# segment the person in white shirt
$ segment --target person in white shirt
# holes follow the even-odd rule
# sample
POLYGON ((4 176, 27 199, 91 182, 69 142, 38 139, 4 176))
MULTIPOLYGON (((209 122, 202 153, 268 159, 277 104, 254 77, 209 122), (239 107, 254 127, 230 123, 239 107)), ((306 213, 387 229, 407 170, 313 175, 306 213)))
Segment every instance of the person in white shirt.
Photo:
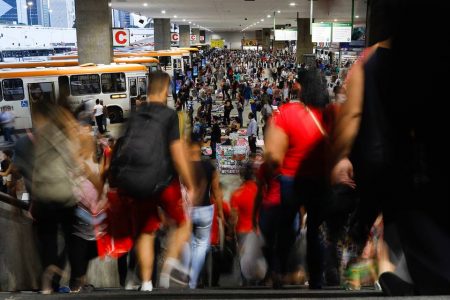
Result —
POLYGON ((100 100, 98 99, 96 100, 96 104, 94 107, 94 115, 98 129, 98 131, 102 134, 104 133, 103 120, 103 107, 100 103, 100 100))

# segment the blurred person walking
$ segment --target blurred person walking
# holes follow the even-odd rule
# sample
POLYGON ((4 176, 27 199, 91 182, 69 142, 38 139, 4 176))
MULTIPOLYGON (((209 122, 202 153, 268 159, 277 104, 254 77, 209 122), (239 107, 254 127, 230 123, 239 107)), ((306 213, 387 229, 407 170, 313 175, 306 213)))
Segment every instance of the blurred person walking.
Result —
MULTIPOLYGON (((400 59, 414 59, 408 52, 408 42, 413 36, 405 23, 420 16, 430 16, 445 24, 445 8, 433 6, 429 8, 410 1, 379 0, 373 3, 371 21, 377 30, 372 38, 377 43, 366 52, 362 60, 354 65, 347 78, 348 99, 343 105, 338 119, 334 141, 333 161, 335 165, 332 174, 333 182, 356 186, 361 196, 360 220, 363 231, 358 238, 364 240, 378 213, 382 211, 385 224, 385 241, 390 248, 391 258, 397 258, 395 270, 388 270, 380 275, 379 282, 385 294, 392 296, 450 294, 450 225, 448 216, 449 182, 449 147, 440 137, 445 136, 447 131, 446 117, 449 106, 447 101, 441 101, 437 107, 429 99, 444 99, 447 93, 442 87, 446 85, 445 79, 437 75, 443 66, 429 66, 428 75, 422 77, 421 88, 398 88, 409 86, 404 74, 414 72, 414 67, 398 68, 394 63, 400 59), (404 264, 398 264, 399 260, 404 254, 404 264), (388 231, 398 233, 389 238, 388 231)), ((438 31, 429 32, 430 39, 440 36, 438 31)))
POLYGON ((34 219, 41 248, 43 271, 41 287, 42 293, 48 294, 53 292, 52 282, 56 276, 63 276, 58 251, 58 228, 61 227, 69 256, 70 265, 76 265, 75 258, 74 248, 70 247, 73 236, 72 237, 76 205, 78 200, 75 194, 75 178, 80 172, 80 164, 77 151, 80 145, 78 137, 78 127, 70 112, 54 103, 44 101, 33 107, 33 123, 36 131, 34 167, 32 185, 32 201, 31 213, 34 219))
POLYGON ((191 169, 180 134, 178 116, 175 111, 167 107, 167 95, 170 82, 170 78, 168 74, 161 71, 157 71, 150 74, 148 88, 148 105, 131 118, 124 136, 117 141, 110 168, 111 173, 118 185, 119 193, 125 202, 129 202, 134 224, 136 240, 136 250, 142 283, 140 291, 153 291, 152 274, 154 259, 154 247, 155 233, 160 225, 158 207, 162 208, 166 215, 175 222, 176 228, 169 238, 166 257, 160 277, 159 287, 169 288, 172 270, 179 267, 178 259, 184 243, 188 240, 190 228, 184 203, 182 199, 179 176, 187 190, 188 200, 195 201, 195 188, 191 169), (148 136, 153 136, 149 141, 148 136))
POLYGON ((254 117, 254 115, 251 111, 248 116, 249 120, 249 125, 248 123, 247 131, 246 135, 247 135, 251 153, 254 154, 256 154, 257 146, 256 148, 257 133, 257 129, 258 125, 254 117))
POLYGON ((282 232, 279 237, 280 248, 281 272, 284 276, 287 272, 287 260, 290 250, 294 244, 296 235, 294 223, 298 217, 300 206, 305 205, 308 214, 307 223, 307 256, 309 275, 309 289, 318 289, 322 287, 323 259, 322 249, 319 238, 319 227, 323 220, 322 206, 326 200, 327 183, 325 177, 325 137, 327 133, 324 121, 324 109, 329 101, 326 86, 326 81, 318 70, 310 70, 305 77, 302 90, 301 102, 293 101, 282 106, 267 130, 265 160, 267 167, 267 178, 273 178, 279 172, 279 178, 281 193, 281 214, 280 227, 282 232))
POLYGON ((219 219, 223 220, 222 199, 222 192, 219 183, 219 175, 212 163, 208 160, 202 160, 201 153, 202 140, 193 134, 190 149, 190 155, 193 166, 195 176, 194 183, 198 188, 199 192, 199 196, 197 200, 192 202, 192 207, 190 212, 193 229, 190 244, 190 252, 189 259, 185 262, 185 266, 189 269, 189 288, 194 289, 197 287, 198 280, 204 264, 207 253, 209 249, 211 233, 211 229, 214 213, 214 205, 215 204, 217 211, 217 215, 219 219), (211 203, 211 199, 214 199, 214 203, 211 203))
POLYGON ((96 122, 98 130, 102 135, 104 133, 103 120, 103 109, 104 111, 103 105, 100 104, 100 100, 98 99, 96 100, 96 104, 94 107, 93 115, 94 115, 96 122))

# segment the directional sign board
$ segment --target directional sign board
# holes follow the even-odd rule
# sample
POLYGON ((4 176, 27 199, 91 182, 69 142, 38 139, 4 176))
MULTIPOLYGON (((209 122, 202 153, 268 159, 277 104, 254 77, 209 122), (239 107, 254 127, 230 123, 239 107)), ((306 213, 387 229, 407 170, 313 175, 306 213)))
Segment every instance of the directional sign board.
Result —
POLYGON ((130 31, 127 29, 113 29, 113 46, 116 47, 122 47, 129 46, 130 44, 130 31))

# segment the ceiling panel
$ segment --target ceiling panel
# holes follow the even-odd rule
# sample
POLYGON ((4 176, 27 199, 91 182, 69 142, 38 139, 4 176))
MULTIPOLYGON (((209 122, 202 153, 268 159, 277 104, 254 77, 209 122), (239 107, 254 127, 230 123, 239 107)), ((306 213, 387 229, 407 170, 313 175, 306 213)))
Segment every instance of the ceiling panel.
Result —
MULTIPOLYGON (((172 18, 174 22, 181 24, 185 24, 189 21, 216 31, 236 31, 241 30, 256 22, 261 22, 249 30, 255 30, 273 26, 273 18, 267 18, 268 14, 273 15, 274 12, 280 11, 280 13, 276 13, 276 24, 291 24, 295 27, 295 20, 298 13, 301 18, 309 18, 310 12, 310 1, 306 0, 257 0, 253 1, 235 0, 118 0, 112 0, 112 7, 118 9, 141 14, 151 18, 172 18), (290 2, 294 2, 296 6, 290 6, 290 2), (166 15, 160 12, 165 9, 166 15), (176 20, 172 17, 175 15, 178 17, 176 20), (186 22, 182 21, 186 18, 186 22), (263 23, 260 19, 264 19, 263 23)), ((314 18, 318 21, 351 21, 351 14, 352 0, 313 0, 314 12, 314 18)), ((366 6, 367 0, 354 0, 355 6, 355 15, 360 17, 354 21, 362 23, 365 22, 366 6)))

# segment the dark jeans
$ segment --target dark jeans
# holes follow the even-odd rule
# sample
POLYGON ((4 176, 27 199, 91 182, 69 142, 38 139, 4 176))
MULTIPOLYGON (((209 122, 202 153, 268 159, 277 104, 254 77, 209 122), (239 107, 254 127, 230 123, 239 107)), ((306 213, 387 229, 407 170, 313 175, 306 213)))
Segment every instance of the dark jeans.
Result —
POLYGON ((226 125, 229 125, 230 123, 230 111, 227 112, 226 110, 224 113, 223 123, 226 125))
POLYGON ((212 159, 216 159, 217 155, 216 157, 216 152, 217 144, 218 143, 214 142, 211 141, 212 157, 212 159))
POLYGON ((6 142, 12 143, 13 142, 12 135, 14 131, 14 127, 3 127, 3 131, 5 143, 6 142))
POLYGON ((231 98, 229 94, 228 90, 224 90, 226 89, 222 90, 223 100, 229 99, 231 98), (228 97, 225 97, 226 96, 228 97))
POLYGON ((282 212, 281 206, 275 206, 268 208, 262 208, 259 213, 259 227, 264 238, 265 244, 263 251, 265 257, 268 264, 268 271, 278 274, 281 274, 282 269, 281 266, 281 253, 286 252, 281 250, 279 240, 280 236, 283 232, 280 227, 281 223, 281 218, 283 217, 282 212))
POLYGON ((296 239, 295 222, 300 210, 300 206, 305 205, 307 212, 307 261, 310 278, 309 285, 311 289, 321 288, 322 284, 323 262, 323 248, 320 241, 320 236, 319 227, 323 221, 322 206, 326 202, 327 192, 325 181, 305 178, 300 180, 296 180, 292 177, 280 176, 281 192, 281 204, 282 216, 280 219, 280 227, 281 231, 279 239, 280 245, 281 270, 283 274, 288 270, 287 261, 289 254, 296 239))
POLYGON ((93 241, 86 240, 72 234, 72 239, 70 245, 69 258, 71 262, 71 271, 70 288, 73 290, 80 288, 83 283, 83 278, 86 274, 90 259, 91 260, 98 256, 97 248, 97 244, 95 240, 93 241))
POLYGON ((103 115, 100 115, 95 117, 97 126, 100 133, 104 133, 103 122, 103 115))
POLYGON ((243 110, 238 110, 238 116, 240 120, 240 126, 242 129, 243 125, 243 110))
POLYGON ((255 154, 257 150, 256 141, 256 137, 249 137, 248 139, 250 150, 252 154, 255 154))
MULTIPOLYGON (((70 207, 68 208, 53 204, 45 204, 34 202, 32 209, 32 214, 35 220, 34 226, 35 225, 41 257, 42 266, 44 271, 50 266, 57 266, 60 270, 64 269, 67 259, 67 253, 69 253, 69 261, 71 265, 74 265, 73 258, 74 258, 72 244, 74 216, 75 207, 70 207), (60 228, 64 237, 64 246, 58 245, 58 236, 60 228)), ((53 288, 56 290, 59 286, 60 275, 53 274, 52 283, 53 288)))

